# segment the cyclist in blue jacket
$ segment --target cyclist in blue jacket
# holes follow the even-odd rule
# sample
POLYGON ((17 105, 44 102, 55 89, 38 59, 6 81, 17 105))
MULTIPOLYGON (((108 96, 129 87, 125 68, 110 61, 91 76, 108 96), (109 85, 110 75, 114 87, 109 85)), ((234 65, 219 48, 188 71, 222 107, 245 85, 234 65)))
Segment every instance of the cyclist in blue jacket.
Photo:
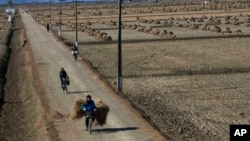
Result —
POLYGON ((91 96, 89 95, 87 95, 86 98, 86 103, 82 105, 82 109, 85 111, 87 116, 86 117, 85 126, 86 124, 86 129, 88 129, 88 122, 89 120, 87 119, 91 118, 92 118, 92 119, 94 123, 95 115, 94 117, 94 113, 96 110, 96 106, 94 101, 93 101, 91 96))

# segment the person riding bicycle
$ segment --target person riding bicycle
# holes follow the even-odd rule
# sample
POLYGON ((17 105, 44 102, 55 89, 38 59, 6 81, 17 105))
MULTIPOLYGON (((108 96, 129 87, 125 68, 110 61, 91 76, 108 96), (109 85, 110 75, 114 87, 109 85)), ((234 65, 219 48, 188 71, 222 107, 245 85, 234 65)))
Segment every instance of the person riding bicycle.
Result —
POLYGON ((69 79, 69 78, 66 71, 65 72, 64 68, 61 68, 61 72, 60 70, 59 76, 61 81, 61 87, 64 93, 64 86, 65 88, 64 84, 65 86, 65 81, 69 79))
POLYGON ((46 27, 47 27, 47 32, 49 32, 50 28, 50 24, 48 23, 46 27))
POLYGON ((89 125, 88 121, 89 123, 89 118, 92 118, 93 123, 95 119, 94 111, 95 113, 96 109, 96 106, 94 101, 93 101, 91 96, 89 95, 86 96, 86 101, 82 106, 83 111, 87 112, 86 113, 86 121, 85 119, 86 130, 88 130, 88 125, 89 125))
POLYGON ((72 54, 75 60, 76 61, 77 61, 78 49, 78 47, 74 45, 74 48, 72 48, 72 54))

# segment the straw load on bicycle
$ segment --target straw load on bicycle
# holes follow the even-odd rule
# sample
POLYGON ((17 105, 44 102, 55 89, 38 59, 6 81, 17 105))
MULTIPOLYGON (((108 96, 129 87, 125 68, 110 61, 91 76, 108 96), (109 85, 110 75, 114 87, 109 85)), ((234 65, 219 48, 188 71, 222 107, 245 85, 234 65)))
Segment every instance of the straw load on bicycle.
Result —
MULTIPOLYGON (((100 99, 95 102, 96 107, 95 116, 96 121, 98 125, 103 126, 105 124, 106 124, 107 117, 109 110, 109 106, 102 101, 103 100, 100 100, 100 99)), ((77 99, 75 103, 71 112, 70 118, 74 120, 79 119, 86 115, 85 111, 83 111, 82 106, 85 102, 85 99, 77 99)))

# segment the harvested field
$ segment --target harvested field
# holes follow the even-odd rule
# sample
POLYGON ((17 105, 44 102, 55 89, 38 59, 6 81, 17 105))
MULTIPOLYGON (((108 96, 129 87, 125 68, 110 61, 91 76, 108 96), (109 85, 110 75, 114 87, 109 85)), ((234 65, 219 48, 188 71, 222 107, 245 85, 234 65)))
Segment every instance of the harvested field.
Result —
MULTIPOLYGON (((124 22, 123 32, 122 36, 123 40, 138 40, 155 39, 159 39, 165 36, 157 35, 163 31, 166 31, 166 33, 172 33, 175 38, 183 38, 212 37, 222 37, 228 35, 238 36, 243 35, 250 36, 250 21, 247 15, 243 16, 229 16, 230 21, 224 19, 228 16, 223 16, 216 18, 206 16, 193 18, 175 18, 162 20, 162 19, 156 20, 161 24, 155 24, 154 21, 147 23, 139 22, 135 20, 132 22, 124 22), (150 28, 152 32, 154 28, 155 29, 159 30, 155 37, 154 33, 146 32, 147 28, 150 28), (198 21, 202 19, 199 23, 198 21), (216 27, 217 29, 213 28, 216 27)), ((101 32, 107 33, 108 36, 111 36, 112 40, 117 40, 117 27, 115 21, 115 25, 111 25, 104 23, 103 24, 90 21, 91 25, 84 25, 88 28, 101 32)), ((74 35, 74 26, 72 27, 62 26, 62 31, 69 39, 71 35, 74 35)), ((84 39, 79 42, 85 41, 87 42, 90 41, 94 41, 99 40, 92 37, 88 38, 85 33, 84 39)), ((58 31, 58 27, 56 24, 53 28, 54 31, 58 31)), ((81 32, 81 28, 79 26, 79 32, 81 32)), ((79 36, 84 36, 83 34, 79 36)))
MULTIPOLYGON (((123 5, 122 22, 122 31, 123 69, 124 83, 122 96, 128 99, 137 110, 169 140, 216 141, 224 141, 229 140, 229 124, 250 124, 250 101, 249 92, 250 70, 250 50, 249 46, 250 42, 249 38, 250 34, 250 7, 249 3, 242 2, 222 1, 218 3, 213 2, 209 5, 204 4, 199 1, 185 1, 186 3, 180 1, 166 3, 162 2, 158 3, 127 3, 123 5), (172 37, 162 35, 172 34, 172 37), (230 35, 230 39, 226 37, 230 35)), ((79 21, 79 50, 80 54, 110 85, 115 91, 117 86, 117 44, 113 44, 117 41, 117 6, 114 4, 98 4, 94 5, 88 4, 79 4, 78 23, 79 21), (101 33, 111 37, 113 42, 109 42, 95 37, 94 33, 101 33)), ((65 10, 62 16, 62 38, 67 42, 75 42, 74 21, 74 13, 72 5, 65 6, 65 10)), ((54 32, 58 31, 59 20, 58 11, 54 6, 52 18, 54 32)), ((44 18, 45 23, 48 23, 49 17, 44 18)), ((48 15, 47 10, 44 14, 48 15)))
POLYGON ((154 123, 167 138, 174 140, 229 140, 229 124, 249 124, 249 110, 250 98, 248 94, 249 90, 250 90, 248 85, 250 81, 250 77, 249 73, 245 74, 224 74, 183 76, 153 77, 128 78, 124 80, 124 95, 129 99, 138 107, 150 116, 150 121, 154 123))
MULTIPOLYGON (((249 109, 245 106, 250 104, 248 93, 249 88, 247 84, 250 80, 249 71, 250 66, 249 55, 250 51, 248 47, 249 42, 247 38, 237 38, 233 39, 221 39, 201 40, 166 42, 158 42, 131 44, 123 44, 123 51, 124 97, 128 98, 135 106, 140 108, 167 138, 175 140, 228 140, 229 128, 229 124, 249 124, 249 109)), ((93 67, 105 77, 114 88, 116 88, 117 61, 116 50, 116 45, 90 45, 79 48, 82 55, 93 67), (98 54, 98 56, 92 54, 98 54)))
MULTIPOLYGON (((123 40, 129 40, 140 39, 144 40, 149 39, 153 39, 158 38, 152 35, 145 34, 136 32, 135 31, 127 30, 123 30, 122 33, 123 36, 122 37, 123 40)), ((111 39, 117 40, 117 36, 118 38, 117 33, 118 33, 117 28, 115 29, 111 29, 110 31, 109 27, 110 28, 109 26, 101 25, 101 26, 97 24, 97 25, 95 24, 93 25, 94 29, 98 29, 98 27, 102 27, 102 29, 100 29, 100 31, 108 33, 108 35, 109 35, 113 38, 111 39)))
MULTIPOLYGON (((234 71, 246 71, 250 68, 249 55, 250 50, 247 45, 249 41, 244 38, 236 38, 234 39, 222 39, 200 40, 181 41, 163 42, 159 42, 124 44, 123 47, 123 57, 124 73, 123 71, 125 77, 133 76, 156 75, 162 76, 163 75, 174 75, 197 74, 224 73, 234 71), (229 44, 224 45, 226 41, 229 44)), ((116 50, 117 45, 114 44, 110 45, 88 45, 83 48, 79 48, 82 53, 91 62, 93 66, 97 66, 107 78, 116 77, 116 64, 117 66, 116 57, 117 59, 116 50), (92 54, 99 54, 98 58, 92 54)))
MULTIPOLYGON (((75 27, 71 27, 71 28, 64 25, 62 25, 61 28, 62 32, 61 33, 62 36, 65 41, 65 42, 69 42, 74 43, 75 41, 75 27)), ((77 41, 81 42, 92 41, 96 41, 96 39, 94 37, 90 36, 89 36, 85 34, 81 31, 78 32, 79 40, 77 41)), ((59 26, 54 26, 53 25, 52 30, 57 34, 59 30, 59 26)))
POLYGON ((7 26, 7 22, 6 15, 2 15, 4 14, 0 15, 0 41, 1 39, 5 29, 7 26))

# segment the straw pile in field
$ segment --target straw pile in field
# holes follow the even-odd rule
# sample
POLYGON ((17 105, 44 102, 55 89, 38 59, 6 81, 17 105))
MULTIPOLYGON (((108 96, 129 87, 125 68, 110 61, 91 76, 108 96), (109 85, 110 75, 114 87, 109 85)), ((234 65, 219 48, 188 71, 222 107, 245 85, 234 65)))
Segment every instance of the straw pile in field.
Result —
POLYGON ((83 111, 81 107, 82 107, 82 106, 85 102, 85 100, 83 99, 78 99, 75 103, 73 108, 71 112, 70 118, 73 119, 79 119, 84 116, 86 115, 84 111, 83 111))
MULTIPOLYGON (((96 104, 96 106, 95 117, 98 125, 102 126, 106 123, 107 117, 109 110, 109 106, 106 104, 101 100, 97 100, 95 104, 96 104)), ((83 118, 81 117, 86 116, 86 113, 82 110, 82 106, 85 102, 85 100, 83 99, 78 99, 75 103, 73 108, 71 112, 70 118, 73 119, 73 120, 83 118)))
POLYGON ((101 100, 97 100, 96 103, 96 108, 95 117, 98 125, 102 126, 106 123, 107 117, 109 110, 109 106, 106 104, 101 100))

